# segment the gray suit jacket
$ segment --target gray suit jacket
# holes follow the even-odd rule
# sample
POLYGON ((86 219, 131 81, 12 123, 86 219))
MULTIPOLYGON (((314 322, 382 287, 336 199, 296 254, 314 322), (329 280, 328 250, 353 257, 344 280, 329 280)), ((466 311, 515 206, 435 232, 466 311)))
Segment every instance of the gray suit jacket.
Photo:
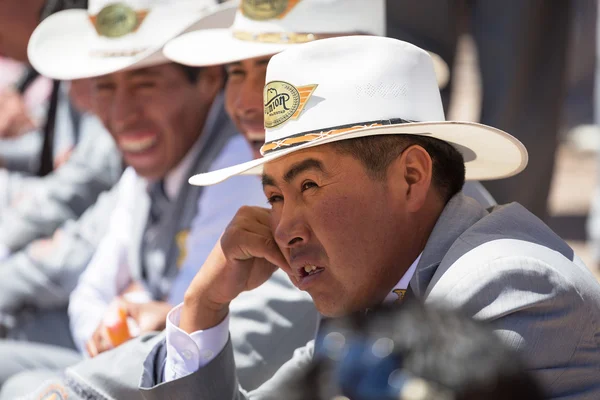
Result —
MULTIPOLYGON (((244 293, 233 302, 230 311, 230 324, 232 353, 235 360, 239 382, 246 387, 252 389, 258 387, 271 377, 293 354, 294 350, 303 345, 314 336, 317 323, 317 313, 310 297, 305 293, 297 290, 282 271, 277 271, 268 282, 253 291, 244 293)), ((138 388, 141 379, 144 386, 148 379, 161 380, 164 363, 164 333, 153 333, 130 341, 114 350, 106 352, 66 369, 63 377, 47 382, 35 392, 26 398, 37 399, 55 390, 64 392, 70 400, 126 400, 144 399, 138 388)), ((179 398, 168 393, 169 385, 164 385, 155 396, 162 399, 179 398)))
POLYGON ((96 202, 100 193, 108 190, 116 184, 122 172, 122 161, 113 139, 97 118, 91 115, 83 115, 80 122, 81 139, 68 161, 54 172, 43 178, 22 176, 18 174, 9 174, 3 185, 2 197, 8 197, 7 202, 15 202, 15 206, 2 209, 0 221, 0 244, 14 252, 20 250, 34 240, 52 235, 54 231, 68 220, 79 218, 88 208, 96 202))
MULTIPOLYGON (((600 286, 569 246, 539 220, 517 203, 495 208, 490 214, 474 201, 459 193, 447 204, 427 243, 410 286, 416 297, 426 302, 466 311, 476 319, 492 323, 498 334, 506 343, 519 351, 530 369, 536 375, 551 398, 589 400, 600 398, 600 286)), ((159 384, 164 351, 159 348, 149 355, 148 364, 155 368, 144 375, 141 388, 146 399, 290 399, 295 399, 293 388, 294 379, 312 357, 312 346, 301 349, 262 387, 249 393, 238 388, 231 342, 210 364, 191 375, 171 382, 159 384)))

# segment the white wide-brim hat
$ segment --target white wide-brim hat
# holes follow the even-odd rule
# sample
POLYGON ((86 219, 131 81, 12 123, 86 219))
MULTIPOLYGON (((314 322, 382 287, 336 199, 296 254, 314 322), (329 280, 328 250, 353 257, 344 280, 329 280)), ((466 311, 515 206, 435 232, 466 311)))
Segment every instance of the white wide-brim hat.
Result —
MULTIPOLYGON (((385 36, 386 30, 386 7, 385 0, 275 0, 262 2, 258 0, 241 0, 232 26, 227 29, 219 29, 191 31, 172 40, 164 48, 165 55, 173 61, 190 66, 203 66, 227 64, 244 60, 276 54, 297 44, 342 34, 357 33, 385 36)), ((449 68, 442 58, 432 53, 433 60, 439 87, 444 87, 449 79, 449 68)))
POLYGON ((510 177, 522 171, 527 166, 528 154, 522 143, 504 131, 486 125, 470 122, 446 121, 431 59, 427 52, 411 44, 394 39, 370 36, 349 36, 321 40, 296 46, 274 56, 268 66, 264 93, 265 113, 265 145, 261 148, 262 158, 227 168, 193 176, 189 181, 193 185, 205 186, 215 184, 239 174, 261 174, 264 164, 301 150, 342 140, 370 136, 395 134, 424 136, 444 141, 455 147, 463 155, 467 180, 488 180, 510 177))
POLYGON ((100 76, 123 70, 141 68, 171 62, 162 52, 163 45, 178 35, 191 30, 222 28, 231 25, 235 15, 235 6, 230 4, 219 5, 216 0, 184 0, 168 1, 146 0, 121 0, 115 4, 110 0, 90 0, 88 9, 75 9, 62 11, 50 16, 40 23, 31 36, 28 47, 28 58, 33 67, 44 76, 59 80, 70 80, 100 76), (129 17, 141 19, 134 31, 115 38, 101 35, 92 21, 97 21, 102 9, 101 5, 110 12, 110 7, 117 7, 117 16, 125 20, 129 17), (133 9, 137 14, 130 14, 133 9))

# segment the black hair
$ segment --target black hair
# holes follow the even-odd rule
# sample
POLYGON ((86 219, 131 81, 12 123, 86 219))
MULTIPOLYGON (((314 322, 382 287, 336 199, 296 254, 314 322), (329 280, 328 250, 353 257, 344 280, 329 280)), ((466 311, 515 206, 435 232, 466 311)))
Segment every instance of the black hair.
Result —
POLYGON ((433 181, 445 203, 462 189, 465 181, 465 173, 464 160, 460 152, 451 145, 444 141, 424 136, 410 135, 379 135, 343 140, 332 143, 333 148, 344 154, 348 154, 361 161, 367 170, 374 178, 379 179, 385 178, 389 165, 407 148, 413 145, 418 145, 424 148, 431 157, 433 164, 433 181))

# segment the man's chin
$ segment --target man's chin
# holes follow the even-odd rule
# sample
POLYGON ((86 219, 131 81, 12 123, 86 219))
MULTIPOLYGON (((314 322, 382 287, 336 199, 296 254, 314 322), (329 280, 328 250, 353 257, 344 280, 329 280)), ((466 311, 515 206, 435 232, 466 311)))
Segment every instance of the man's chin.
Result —
POLYGON ((351 313, 352 311, 346 309, 345 305, 334 301, 334 302, 317 297, 319 296, 314 296, 309 292, 317 310, 320 314, 326 317, 331 318, 337 318, 342 317, 351 313))
POLYGON ((261 155, 260 151, 253 150, 253 157, 254 159, 258 159, 262 157, 262 153, 261 155))

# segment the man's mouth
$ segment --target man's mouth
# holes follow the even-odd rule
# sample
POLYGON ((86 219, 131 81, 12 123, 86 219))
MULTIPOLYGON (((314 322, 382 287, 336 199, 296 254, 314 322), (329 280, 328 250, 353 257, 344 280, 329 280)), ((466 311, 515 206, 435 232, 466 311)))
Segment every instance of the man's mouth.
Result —
POLYGON ((125 152, 136 153, 140 153, 145 151, 149 149, 156 144, 157 140, 156 134, 151 136, 139 137, 123 137, 119 138, 119 147, 125 152))
POLYGON ((325 270, 324 269, 324 268, 316 266, 317 265, 305 265, 304 267, 299 270, 300 274, 302 277, 311 276, 319 273, 325 270))
POLYGON ((296 269, 295 272, 293 281, 297 287, 301 290, 308 290, 311 285, 315 280, 319 279, 320 274, 322 274, 325 270, 325 268, 316 265, 310 264, 306 264, 301 267, 296 269))
POLYGON ((263 145, 264 145, 265 137, 264 131, 247 130, 245 133, 245 136, 250 145, 256 154, 260 154, 260 150, 263 145))
POLYGON ((260 151, 264 143, 264 141, 250 141, 250 144, 252 148, 256 153, 260 153, 260 151))

